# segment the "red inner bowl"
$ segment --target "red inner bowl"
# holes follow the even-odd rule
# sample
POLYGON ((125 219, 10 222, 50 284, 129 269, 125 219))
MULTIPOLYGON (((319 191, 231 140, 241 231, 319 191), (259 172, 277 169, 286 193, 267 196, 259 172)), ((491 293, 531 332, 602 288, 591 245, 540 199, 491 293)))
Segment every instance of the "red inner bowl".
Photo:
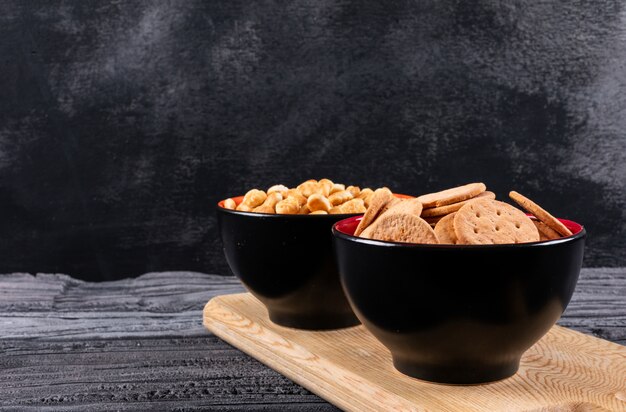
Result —
MULTIPOLYGON (((335 227, 338 231, 347 235, 354 235, 355 230, 363 216, 356 216, 354 217, 348 218, 338 222, 335 227)), ((572 233, 572 235, 575 235, 581 231, 583 227, 579 224, 573 221, 565 219, 558 218, 572 233)), ((534 218, 533 215, 528 214, 529 217, 534 218)))

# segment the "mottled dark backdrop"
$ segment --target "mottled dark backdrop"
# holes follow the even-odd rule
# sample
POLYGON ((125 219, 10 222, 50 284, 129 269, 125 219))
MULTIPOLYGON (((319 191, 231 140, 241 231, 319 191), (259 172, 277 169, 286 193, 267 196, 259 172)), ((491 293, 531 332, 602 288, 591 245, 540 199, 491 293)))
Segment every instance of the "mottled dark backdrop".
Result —
POLYGON ((373 186, 386 185, 400 192, 415 194, 481 179, 503 199, 510 188, 522 191, 559 215, 584 222, 589 232, 585 266, 626 265, 626 7, 622 1, 348 1, 241 1, 237 0, 155 1, 0 1, 0 271, 58 271, 104 279, 168 269, 229 273, 219 246, 213 208, 217 199, 276 183, 292 185, 311 177, 327 177, 344 182, 373 186))

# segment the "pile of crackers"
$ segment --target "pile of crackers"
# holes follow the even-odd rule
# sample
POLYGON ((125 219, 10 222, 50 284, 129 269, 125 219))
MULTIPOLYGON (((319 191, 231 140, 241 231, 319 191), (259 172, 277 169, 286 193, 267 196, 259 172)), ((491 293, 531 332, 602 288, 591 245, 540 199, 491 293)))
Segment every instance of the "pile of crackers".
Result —
POLYGON ((525 212, 507 203, 496 200, 493 192, 487 191, 485 183, 471 183, 437 192, 427 194, 414 198, 401 200, 393 195, 387 188, 378 189, 373 194, 367 209, 355 232, 355 236, 378 240, 408 243, 435 244, 508 244, 534 242, 555 239, 565 236, 571 236, 572 232, 561 222, 533 201, 514 191, 509 192, 509 197, 533 217, 529 217, 525 212))

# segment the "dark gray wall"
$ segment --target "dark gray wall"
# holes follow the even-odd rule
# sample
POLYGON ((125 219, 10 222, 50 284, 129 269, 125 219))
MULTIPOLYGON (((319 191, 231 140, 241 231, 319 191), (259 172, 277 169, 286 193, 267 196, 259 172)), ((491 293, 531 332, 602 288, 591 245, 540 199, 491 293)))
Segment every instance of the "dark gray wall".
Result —
POLYGON ((621 1, 337 1, 56 1, 0 1, 0 271, 57 271, 103 279, 167 269, 229 273, 220 250, 212 205, 220 198, 276 183, 294 184, 312 176, 371 186, 386 185, 399 192, 417 194, 471 181, 483 181, 503 199, 510 188, 525 193, 558 215, 582 222, 590 232, 584 265, 626 265, 626 8, 621 1))

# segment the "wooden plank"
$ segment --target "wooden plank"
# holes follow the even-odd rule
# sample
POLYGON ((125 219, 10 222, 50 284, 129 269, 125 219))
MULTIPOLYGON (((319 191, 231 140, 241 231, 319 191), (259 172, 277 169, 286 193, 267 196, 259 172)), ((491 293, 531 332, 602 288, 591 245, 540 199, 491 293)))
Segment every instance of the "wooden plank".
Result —
POLYGON ((511 378, 489 384, 470 386, 438 385, 410 378, 393 369, 389 352, 361 326, 329 332, 310 332, 280 327, 269 321, 265 307, 249 293, 217 297, 208 302, 204 310, 204 326, 223 339, 345 410, 362 411, 394 410, 401 411, 494 411, 573 410, 580 409, 603 410, 626 410, 626 348, 619 345, 556 326, 523 356, 519 372, 511 378))

